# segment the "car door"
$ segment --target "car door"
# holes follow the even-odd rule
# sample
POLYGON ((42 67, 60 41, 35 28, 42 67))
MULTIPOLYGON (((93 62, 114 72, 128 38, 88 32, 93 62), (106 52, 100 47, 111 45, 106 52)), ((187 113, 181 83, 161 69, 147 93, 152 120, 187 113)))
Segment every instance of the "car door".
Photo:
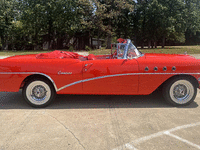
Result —
POLYGON ((82 74, 83 62, 77 59, 59 59, 52 61, 54 60, 49 61, 49 65, 48 63, 49 68, 46 66, 42 66, 44 67, 43 70, 47 69, 46 74, 49 74, 55 83, 57 87, 57 93, 60 94, 82 94, 82 74))
POLYGON ((98 59, 94 60, 90 60, 84 61, 83 66, 83 92, 89 94, 137 94, 138 90, 138 73, 138 64, 136 60, 134 59, 130 60, 126 59, 98 59))

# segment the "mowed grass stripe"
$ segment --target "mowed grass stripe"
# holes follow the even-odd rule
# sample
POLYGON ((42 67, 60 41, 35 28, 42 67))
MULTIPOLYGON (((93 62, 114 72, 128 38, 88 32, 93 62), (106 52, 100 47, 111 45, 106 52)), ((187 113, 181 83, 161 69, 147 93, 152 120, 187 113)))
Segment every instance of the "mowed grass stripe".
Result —
MULTIPOLYGON (((184 54, 182 53, 187 52, 189 54, 200 54, 200 45, 195 45, 197 46, 167 46, 164 48, 163 49, 159 46, 155 49, 150 49, 146 48, 142 49, 139 47, 138 48, 141 52, 146 53, 157 53, 174 54, 184 54)), ((26 51, 0 51, 0 56, 7 56, 20 55, 33 54, 44 53, 53 51, 54 50, 49 51, 51 50, 32 51, 28 51, 24 50, 26 51)), ((103 49, 97 49, 90 51, 88 51, 90 55, 91 54, 99 55, 110 54, 111 52, 111 50, 110 49, 106 49, 102 48, 103 49)), ((66 51, 68 50, 63 50, 66 51)), ((76 52, 75 50, 74 52, 76 52)), ((114 50, 113 51, 114 53, 114 50)))

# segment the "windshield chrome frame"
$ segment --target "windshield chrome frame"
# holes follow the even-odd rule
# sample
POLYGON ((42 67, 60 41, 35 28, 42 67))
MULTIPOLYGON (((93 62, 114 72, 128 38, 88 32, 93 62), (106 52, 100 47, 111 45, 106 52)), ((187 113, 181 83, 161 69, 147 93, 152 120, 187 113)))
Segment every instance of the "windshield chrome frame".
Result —
POLYGON ((144 54, 141 53, 135 46, 131 41, 130 39, 127 39, 127 43, 118 43, 117 46, 117 59, 127 59, 127 55, 129 46, 131 44, 135 47, 135 51, 137 55, 138 56, 132 57, 135 58, 142 57, 144 54), (125 48, 124 53, 122 58, 120 58, 118 57, 119 49, 119 48, 121 45, 125 45, 125 48))

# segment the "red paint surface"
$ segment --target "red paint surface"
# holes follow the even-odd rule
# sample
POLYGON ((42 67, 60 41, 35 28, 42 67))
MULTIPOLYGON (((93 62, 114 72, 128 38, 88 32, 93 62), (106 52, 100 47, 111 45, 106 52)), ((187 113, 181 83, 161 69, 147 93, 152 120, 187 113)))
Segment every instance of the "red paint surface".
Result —
MULTIPOLYGON (((50 77, 55 83, 58 89, 70 84, 75 83, 79 81, 84 81, 65 88, 57 92, 59 94, 122 94, 131 95, 142 94, 146 95, 151 93, 164 82, 171 77, 177 74, 189 74, 193 76, 197 79, 200 77, 200 75, 194 75, 190 73, 200 73, 199 60, 196 59, 188 55, 184 55, 154 54, 146 54, 142 57, 130 60, 122 59, 112 59, 111 55, 102 55, 92 56, 93 59, 89 60, 85 57, 80 55, 75 54, 76 57, 72 58, 66 57, 65 58, 55 57, 48 58, 46 54, 36 59, 36 55, 15 56, 0 60, 0 91, 5 91, 16 92, 18 91, 23 80, 27 77, 33 74, 42 73, 50 77), (176 66, 176 71, 172 71, 172 66, 176 66), (163 66, 167 66, 167 70, 163 71, 163 66), (59 71, 63 73, 72 73, 70 74, 58 74, 59 71), (149 67, 149 71, 145 71, 145 67, 149 67), (154 71, 154 67, 158 67, 158 71, 154 71), (89 81, 85 81, 88 79, 93 79, 89 81), (28 72, 30 74, 22 74, 28 72), (14 74, 16 73, 23 73, 21 74, 14 74), (132 73, 132 75, 128 74, 132 73), (120 76, 116 75, 120 74, 120 76)), ((74 53, 70 53, 71 55, 74 53)))

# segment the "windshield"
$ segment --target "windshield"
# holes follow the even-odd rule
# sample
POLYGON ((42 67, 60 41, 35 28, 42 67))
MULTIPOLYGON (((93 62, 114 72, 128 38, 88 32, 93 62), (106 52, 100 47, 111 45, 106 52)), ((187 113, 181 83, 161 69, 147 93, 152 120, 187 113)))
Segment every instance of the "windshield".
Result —
POLYGON ((118 43, 117 46, 118 51, 117 54, 118 59, 123 59, 124 54, 126 49, 126 45, 128 44, 118 43))
POLYGON ((130 59, 137 58, 143 56, 143 54, 132 44, 131 40, 127 39, 126 42, 127 43, 118 43, 117 46, 117 58, 120 59, 130 59))

